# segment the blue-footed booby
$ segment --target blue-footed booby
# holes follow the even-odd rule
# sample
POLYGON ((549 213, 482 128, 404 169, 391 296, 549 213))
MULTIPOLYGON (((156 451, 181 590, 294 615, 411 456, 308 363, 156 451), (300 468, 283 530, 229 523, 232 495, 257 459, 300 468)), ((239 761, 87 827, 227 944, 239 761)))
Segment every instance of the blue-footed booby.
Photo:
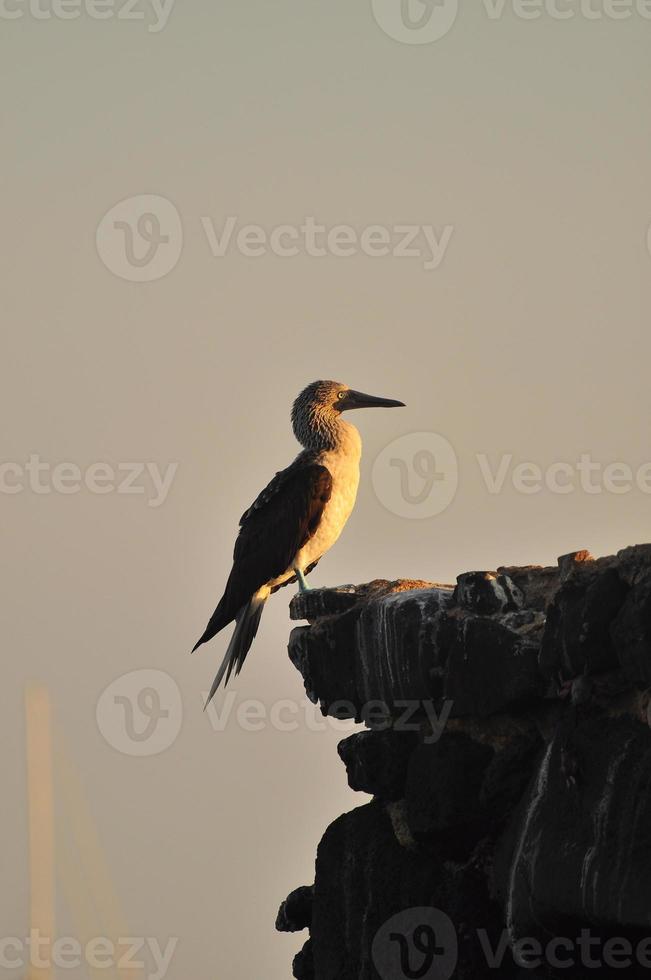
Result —
POLYGON ((285 584, 298 580, 300 591, 308 588, 305 577, 337 540, 354 506, 359 482, 361 439, 356 428, 341 417, 344 411, 366 407, 400 407, 404 402, 367 395, 338 382, 321 380, 309 384, 294 401, 291 417, 293 432, 303 449, 287 468, 278 472, 240 519, 240 530, 235 544, 233 564, 223 595, 193 651, 235 620, 235 628, 207 700, 209 704, 225 675, 227 683, 232 672, 239 673, 258 628, 264 604, 270 595, 285 584))

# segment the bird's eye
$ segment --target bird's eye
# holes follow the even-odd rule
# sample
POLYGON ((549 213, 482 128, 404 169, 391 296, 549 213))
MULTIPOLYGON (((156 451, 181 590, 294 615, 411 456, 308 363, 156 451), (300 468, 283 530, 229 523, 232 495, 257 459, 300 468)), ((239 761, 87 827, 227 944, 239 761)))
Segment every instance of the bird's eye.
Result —
POLYGON ((344 390, 338 392, 337 397, 340 400, 346 397, 346 391, 342 391, 344 390))

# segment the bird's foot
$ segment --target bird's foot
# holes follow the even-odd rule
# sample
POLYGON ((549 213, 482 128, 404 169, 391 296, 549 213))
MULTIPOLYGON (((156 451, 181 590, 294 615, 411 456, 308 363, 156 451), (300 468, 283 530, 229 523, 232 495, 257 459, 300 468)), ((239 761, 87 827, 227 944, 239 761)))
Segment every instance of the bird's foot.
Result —
POLYGON ((310 587, 307 582, 303 573, 299 568, 294 569, 298 580, 299 588, 299 592, 303 592, 310 591, 310 587))

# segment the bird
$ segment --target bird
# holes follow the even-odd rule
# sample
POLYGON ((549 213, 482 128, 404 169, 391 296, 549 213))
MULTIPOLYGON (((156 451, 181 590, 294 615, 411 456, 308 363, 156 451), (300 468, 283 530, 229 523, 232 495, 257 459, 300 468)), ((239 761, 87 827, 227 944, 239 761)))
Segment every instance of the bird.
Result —
POLYGON ((308 590, 306 576, 338 539, 354 507, 360 478, 361 437, 355 426, 342 418, 343 412, 369 407, 405 407, 402 401, 368 395, 335 381, 319 380, 308 384, 293 402, 291 417, 293 432, 302 449, 290 465, 277 473, 242 516, 234 549, 233 564, 223 594, 192 653, 235 620, 235 628, 206 702, 207 707, 224 679, 227 684, 233 672, 238 675, 256 635, 264 606, 270 595, 289 583, 298 581, 299 591, 308 590))

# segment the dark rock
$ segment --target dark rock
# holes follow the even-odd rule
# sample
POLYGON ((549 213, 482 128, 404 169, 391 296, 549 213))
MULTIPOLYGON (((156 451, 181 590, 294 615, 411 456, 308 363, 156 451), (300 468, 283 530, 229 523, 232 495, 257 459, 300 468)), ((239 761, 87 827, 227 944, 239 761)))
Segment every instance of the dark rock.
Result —
POLYGON ((523 567, 513 566, 502 566, 497 569, 498 574, 506 575, 513 582, 523 595, 523 604, 526 608, 541 612, 546 610, 560 582, 560 575, 559 568, 555 566, 547 567, 532 565, 523 567))
POLYGON ((474 846, 486 825, 479 805, 481 787, 486 771, 495 753, 490 746, 476 742, 463 733, 448 733, 436 743, 419 745, 410 760, 405 794, 408 824, 413 836, 417 839, 445 832, 447 852, 457 857, 469 850, 469 841, 474 846))
POLYGON ((293 960, 292 969, 292 974, 295 980, 315 980, 316 976, 314 966, 314 961, 312 947, 312 940, 310 939, 305 944, 293 960))
POLYGON ((317 850, 314 917, 312 932, 316 976, 321 980, 377 980, 371 958, 371 947, 376 933, 391 915, 411 907, 431 905, 437 866, 429 866, 417 855, 401 847, 397 841, 388 815, 381 803, 371 803, 339 818, 327 830, 317 850))
POLYGON ((357 589, 358 601, 343 614, 319 618, 312 626, 295 628, 290 635, 289 657, 303 676, 308 697, 320 706, 323 713, 337 717, 364 719, 367 705, 391 705, 397 700, 406 699, 419 701, 431 699, 431 641, 432 617, 451 601, 452 591, 450 587, 421 588, 423 583, 377 580, 357 589), (388 637, 400 637, 411 643, 420 633, 421 643, 411 656, 402 656, 402 648, 395 648, 388 637))
POLYGON ((338 746, 338 752, 346 767, 349 785, 353 790, 381 796, 383 800, 390 801, 401 799, 404 795, 409 758, 418 743, 418 736, 416 732, 397 732, 391 729, 386 731, 374 731, 357 733, 341 741, 338 746))
MULTIPOLYGON (((378 980, 379 976, 400 978, 400 972, 387 972, 389 957, 399 957, 399 947, 390 935, 402 934, 407 945, 423 919, 433 919, 442 962, 452 967, 449 972, 436 975, 470 980, 481 976, 485 961, 478 938, 478 929, 485 929, 492 945, 497 946, 502 915, 488 895, 485 876, 476 860, 462 866, 446 864, 435 854, 402 847, 396 839, 391 822, 383 806, 374 802, 341 817, 329 827, 319 846, 317 856, 314 915, 312 933, 316 980, 378 980)), ((495 977, 512 975, 495 971, 495 977)))
POLYGON ((348 737, 339 746, 351 787, 374 794, 373 802, 339 818, 327 829, 318 850, 313 903, 306 888, 291 894, 279 913, 280 928, 303 928, 311 916, 311 939, 294 963, 299 980, 401 980, 418 974, 428 954, 437 958, 422 980, 482 978, 648 976, 651 963, 613 971, 608 962, 586 968, 580 957, 581 930, 589 930, 603 949, 608 941, 644 943, 651 934, 648 897, 651 868, 651 545, 642 545, 601 560, 581 551, 560 557, 558 568, 507 568, 459 576, 456 589, 423 583, 379 581, 355 588, 342 611, 324 594, 312 607, 296 605, 314 624, 291 632, 290 656, 305 678, 306 690, 325 712, 362 719, 371 730, 348 737), (549 952, 554 940, 566 938, 574 945, 571 970, 558 968, 549 952), (539 943, 542 961, 524 963, 518 952, 539 943))
POLYGON ((632 717, 609 718, 601 713, 591 713, 568 730, 560 728, 539 759, 529 790, 497 850, 494 881, 505 910, 506 921, 514 937, 568 935, 557 931, 561 922, 599 926, 618 922, 621 936, 625 930, 648 929, 648 884, 651 874, 651 732, 632 717), (573 755, 577 777, 573 788, 568 787, 566 754, 573 755))
MULTIPOLYGON (((332 588, 309 589, 295 594, 290 601, 290 619, 295 620, 305 620, 315 623, 318 619, 346 612, 361 601, 415 589, 423 589, 440 586, 421 580, 395 580, 377 579, 362 585, 344 585, 332 588)), ((451 589, 450 585, 441 588, 451 589)))
POLYGON ((619 553, 620 562, 619 575, 630 589, 612 625, 612 635, 618 659, 628 678, 634 683, 651 685, 651 546, 635 546, 619 553))
POLYGON ((651 570, 651 544, 630 546, 618 552, 617 556, 619 573, 623 580, 630 586, 634 586, 648 577, 651 570))
POLYGON ((454 597, 455 602, 462 608, 480 615, 488 615, 517 610, 523 607, 523 595, 508 575, 487 571, 482 572, 469 572, 458 576, 454 597))
POLYGON ((489 715, 543 696, 548 684, 539 670, 538 659, 544 621, 543 614, 529 608, 490 616, 476 615, 454 606, 453 592, 448 588, 435 587, 371 595, 343 614, 320 619, 313 626, 294 629, 290 637, 289 656, 302 673, 309 698, 320 703, 323 713, 364 719, 368 706, 384 706, 394 718, 409 706, 424 713, 435 705, 438 714, 446 701, 452 703, 452 716, 489 715), (342 713, 342 703, 349 706, 348 715, 342 713))
POLYGON ((539 669, 538 660, 544 620, 541 614, 526 611, 509 615, 501 619, 471 616, 448 616, 442 625, 439 634, 440 646, 447 652, 447 661, 441 693, 442 697, 453 702, 453 717, 474 716, 485 717, 543 697, 547 684, 539 669))
POLYGON ((297 932, 310 927, 312 918, 312 910, 314 890, 314 886, 301 886, 290 893, 281 905, 277 917, 275 927, 277 931, 286 932, 297 932))
POLYGON ((387 596, 373 598, 362 606, 356 632, 357 674, 358 695, 361 704, 377 702, 391 706, 403 707, 405 701, 419 703, 430 700, 436 696, 437 630, 446 610, 452 602, 451 589, 432 588, 409 590, 387 596))
POLYGON ((548 611, 540 658, 541 669, 547 677, 573 678, 581 673, 598 673, 618 667, 617 656, 611 635, 611 627, 624 602, 628 588, 621 579, 614 559, 571 561, 568 556, 562 572, 562 583, 553 600, 548 611))
POLYGON ((558 558, 558 565, 561 583, 574 574, 578 566, 596 561, 587 549, 583 549, 578 551, 565 554, 558 558))
POLYGON ((493 829, 503 823, 511 814, 526 790, 536 758, 542 748, 542 738, 536 729, 529 729, 518 733, 496 752, 485 772, 480 793, 479 805, 486 815, 489 825, 493 829))
POLYGON ((319 702, 323 714, 331 714, 340 718, 348 717, 359 718, 359 702, 355 674, 355 627, 359 611, 354 607, 347 612, 339 616, 319 621, 311 627, 296 627, 291 631, 289 645, 290 659, 303 676, 307 696, 315 703, 319 702))
POLYGON ((295 620, 306 620, 311 622, 326 616, 342 613, 353 607, 361 598, 360 592, 352 585, 329 588, 312 589, 295 594, 290 602, 290 619, 295 620))

